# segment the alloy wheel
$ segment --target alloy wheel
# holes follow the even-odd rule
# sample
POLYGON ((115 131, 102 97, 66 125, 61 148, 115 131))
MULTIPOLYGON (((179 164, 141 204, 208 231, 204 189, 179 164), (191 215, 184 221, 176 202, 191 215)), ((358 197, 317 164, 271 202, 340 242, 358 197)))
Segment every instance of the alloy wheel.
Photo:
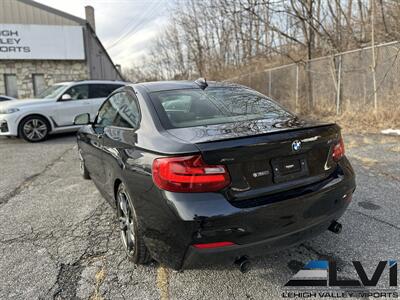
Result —
POLYGON ((23 127, 23 131, 25 135, 29 140, 34 141, 38 141, 43 139, 46 137, 48 130, 47 126, 44 121, 43 121, 39 119, 31 119, 25 123, 23 127))
POLYGON ((135 249, 135 239, 136 241, 135 235, 134 214, 131 209, 129 203, 128 197, 125 191, 123 189, 118 192, 118 200, 119 220, 121 239, 126 250, 129 256, 133 256, 135 249))

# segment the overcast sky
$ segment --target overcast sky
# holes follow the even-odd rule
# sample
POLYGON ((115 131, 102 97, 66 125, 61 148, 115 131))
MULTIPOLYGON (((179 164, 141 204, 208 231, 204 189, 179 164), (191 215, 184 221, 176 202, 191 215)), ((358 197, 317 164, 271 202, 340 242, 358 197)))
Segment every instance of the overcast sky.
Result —
POLYGON ((36 1, 79 17, 85 18, 84 6, 89 5, 95 8, 96 28, 97 34, 115 63, 127 67, 136 59, 140 58, 142 54, 146 54, 152 41, 167 23, 168 9, 173 0, 34 0, 36 1))

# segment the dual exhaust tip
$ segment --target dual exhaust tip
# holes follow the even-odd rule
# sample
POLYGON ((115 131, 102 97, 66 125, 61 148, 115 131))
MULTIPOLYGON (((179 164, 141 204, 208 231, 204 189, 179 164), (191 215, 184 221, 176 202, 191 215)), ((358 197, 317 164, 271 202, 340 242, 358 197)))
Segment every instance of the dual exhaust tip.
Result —
MULTIPOLYGON (((234 261, 234 263, 239 269, 242 273, 245 273, 249 271, 251 267, 251 262, 248 256, 244 255, 246 256, 242 256, 234 261)), ((336 234, 340 234, 342 231, 342 224, 336 221, 333 221, 328 228, 328 230, 336 234)))

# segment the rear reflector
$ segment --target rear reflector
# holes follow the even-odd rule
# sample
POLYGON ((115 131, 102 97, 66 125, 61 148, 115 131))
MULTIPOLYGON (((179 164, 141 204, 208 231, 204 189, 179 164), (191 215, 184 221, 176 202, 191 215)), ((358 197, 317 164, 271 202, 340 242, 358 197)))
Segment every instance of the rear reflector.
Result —
POLYGON ((333 160, 337 162, 338 161, 345 155, 345 151, 343 139, 341 137, 339 141, 339 142, 333 146, 333 150, 332 154, 333 160))
POLYGON ((202 159, 201 155, 195 155, 191 156, 158 158, 153 161, 152 169, 153 181, 160 189, 176 192, 213 192, 221 190, 230 184, 230 176, 225 166, 221 165, 207 165, 202 159))
POLYGON ((192 245, 196 248, 201 249, 208 249, 224 247, 229 246, 235 245, 234 243, 225 241, 226 242, 216 242, 212 243, 196 244, 192 245))

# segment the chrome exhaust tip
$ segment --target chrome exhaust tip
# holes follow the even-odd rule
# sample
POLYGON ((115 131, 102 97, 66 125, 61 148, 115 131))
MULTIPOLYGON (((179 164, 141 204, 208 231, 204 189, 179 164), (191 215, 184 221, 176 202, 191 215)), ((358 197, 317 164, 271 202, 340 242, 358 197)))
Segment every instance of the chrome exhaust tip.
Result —
POLYGON ((247 256, 243 256, 235 260, 234 264, 238 267, 241 272, 241 273, 245 273, 249 271, 251 267, 251 262, 247 256))
POLYGON ((333 221, 329 227, 328 226, 328 230, 329 230, 334 233, 336 234, 340 234, 342 230, 342 224, 336 221, 333 221))

